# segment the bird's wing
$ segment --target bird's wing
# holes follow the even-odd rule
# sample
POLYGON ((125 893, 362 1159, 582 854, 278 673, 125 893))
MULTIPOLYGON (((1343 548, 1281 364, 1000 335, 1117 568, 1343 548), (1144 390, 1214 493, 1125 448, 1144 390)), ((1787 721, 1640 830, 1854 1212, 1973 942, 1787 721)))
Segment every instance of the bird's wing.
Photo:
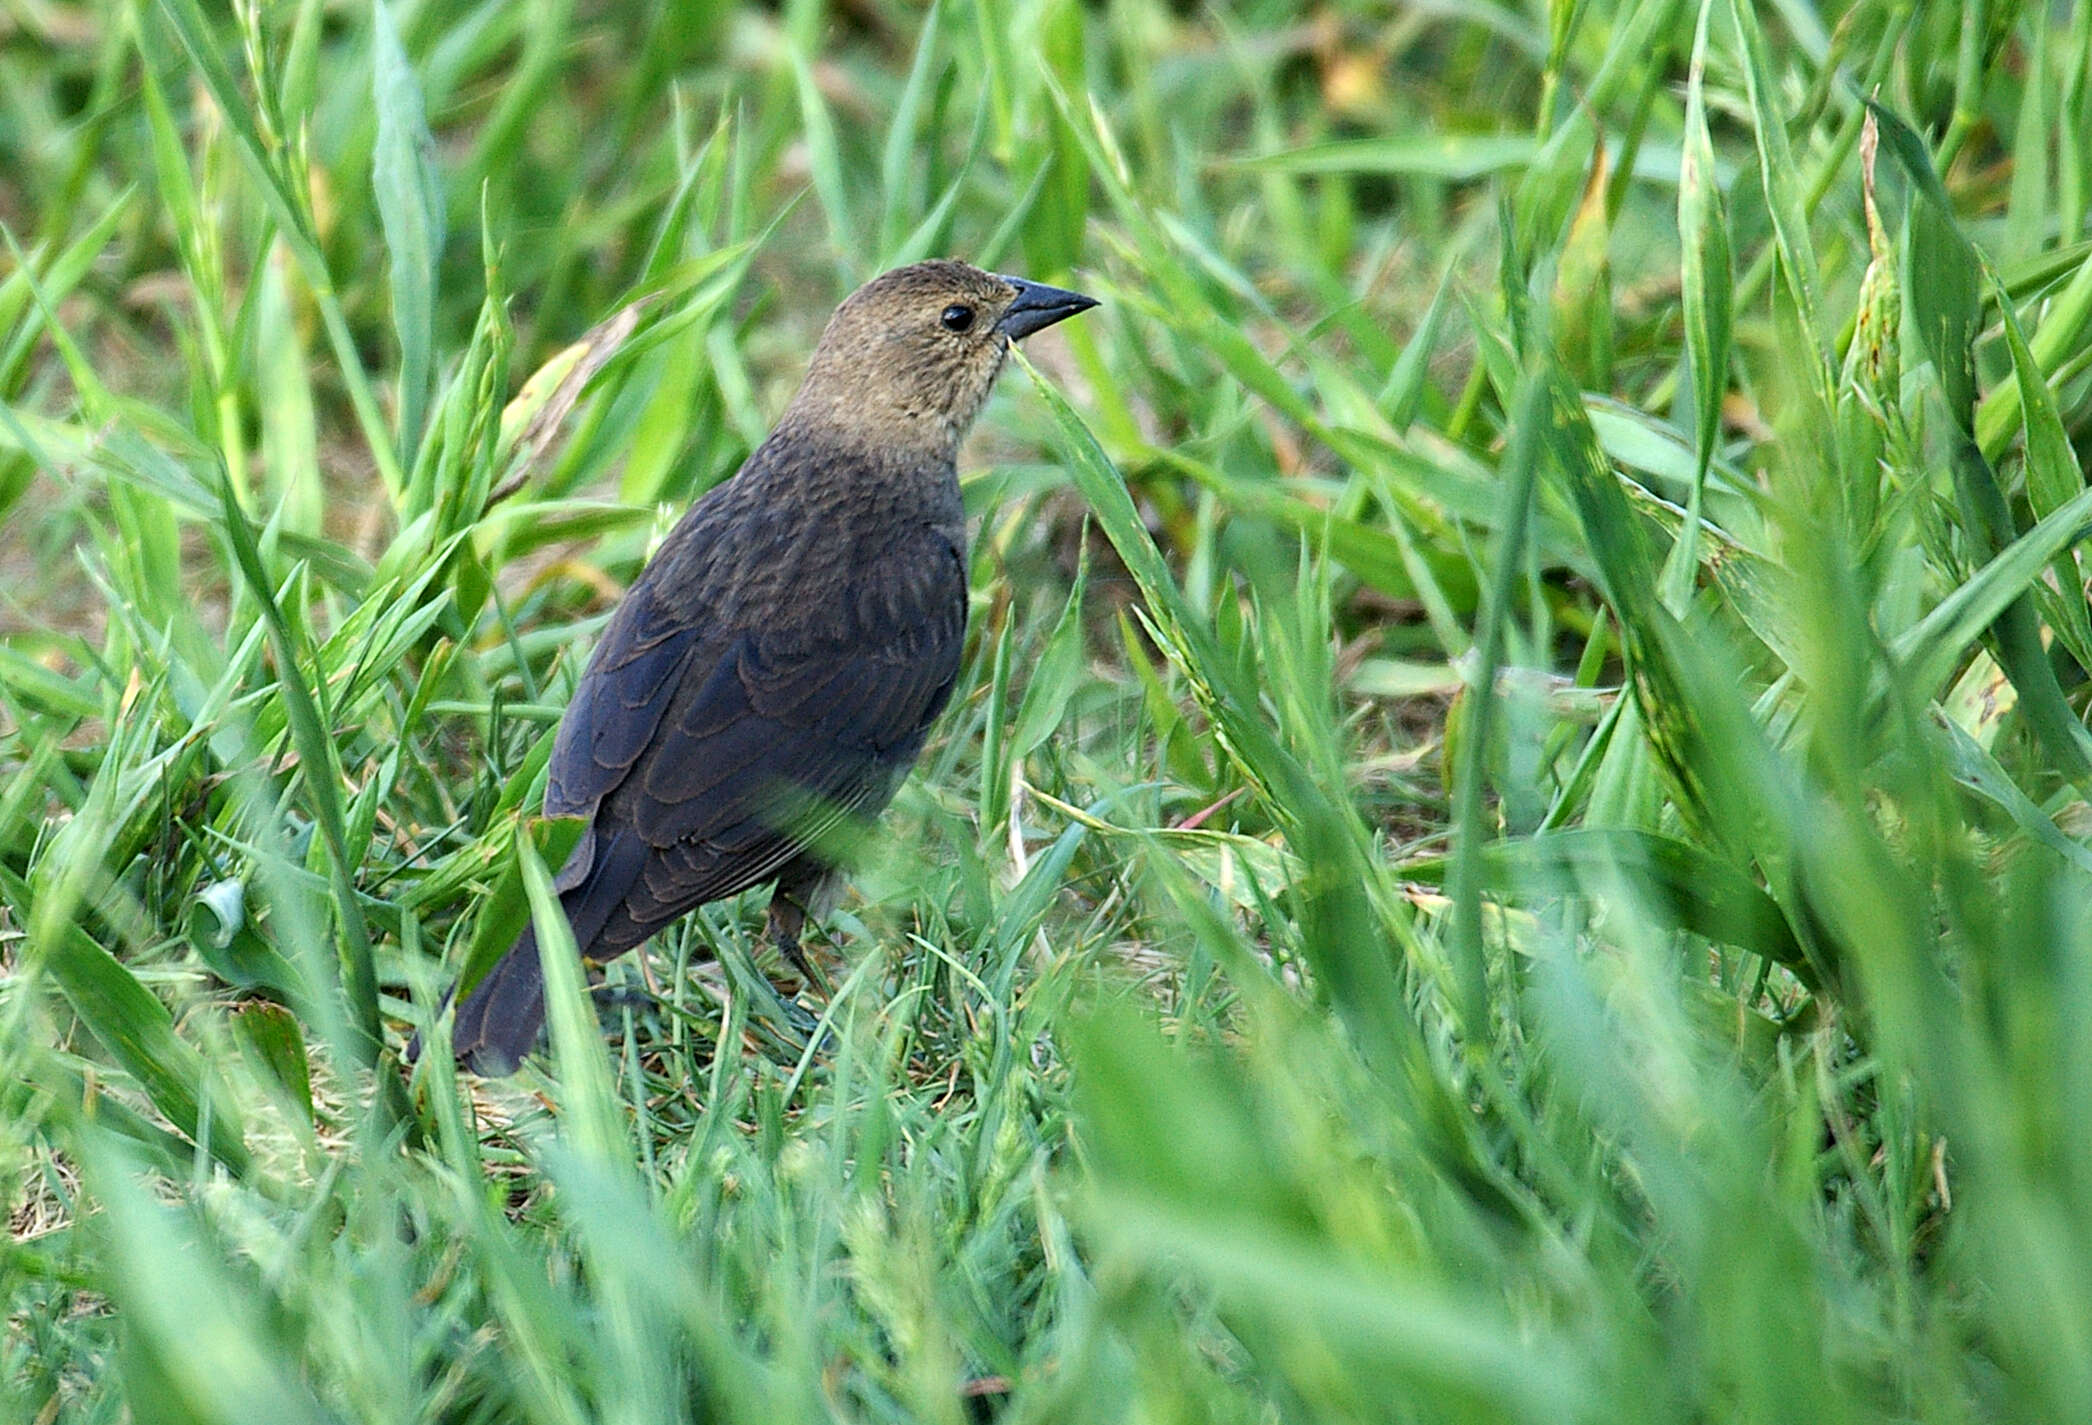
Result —
POLYGON ((596 813, 587 842, 600 847, 603 838, 636 839, 652 849, 631 881, 598 889, 621 902, 604 934, 608 943, 630 943, 688 908, 767 880, 847 819, 876 815, 913 762, 927 727, 948 699, 959 664, 966 616, 965 573, 958 546, 941 531, 924 527, 844 594, 852 606, 830 618, 781 617, 771 626, 722 631, 695 626, 676 632, 642 610, 606 633, 606 649, 594 658, 562 726, 546 803, 596 813))
MULTIPOLYGON (((881 810, 919 751, 924 729, 950 689, 952 673, 928 661, 861 654, 783 668, 764 660, 758 642, 749 637, 723 659, 690 709, 693 718, 665 723, 661 738, 605 809, 613 824, 632 827, 652 849, 604 926, 603 949, 636 942, 692 908, 771 879, 804 852, 820 853, 834 833, 881 810)), ((955 670, 959 643, 956 633, 948 645, 955 670)))
POLYGON ((550 761, 544 809, 547 816, 586 816, 627 778, 660 729, 662 718, 686 676, 685 669, 705 643, 703 626, 668 609, 651 584, 643 580, 632 588, 605 630, 562 719, 550 761))

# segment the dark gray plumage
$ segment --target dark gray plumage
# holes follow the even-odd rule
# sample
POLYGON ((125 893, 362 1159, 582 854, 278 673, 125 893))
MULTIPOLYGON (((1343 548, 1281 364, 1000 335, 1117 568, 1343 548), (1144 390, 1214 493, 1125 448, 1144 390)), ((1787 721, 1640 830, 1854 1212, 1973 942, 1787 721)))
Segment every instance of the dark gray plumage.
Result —
MULTIPOLYGON (((797 960, 799 929, 835 881, 814 849, 839 821, 876 817, 916 759, 928 727, 947 701, 960 663, 967 599, 964 523, 955 463, 958 446, 1006 358, 1009 343, 1095 304, 1081 295, 940 260, 884 273, 849 297, 827 325, 803 384, 772 433, 735 475, 693 505, 633 584, 589 662, 555 739, 544 812, 591 818, 585 834, 554 880, 579 947, 593 961, 630 949, 696 906, 775 880, 771 925, 783 951, 797 960)), ((477 1073, 509 1073, 538 1040, 546 1013, 538 947, 529 930, 457 1006, 454 1050, 477 1073)))

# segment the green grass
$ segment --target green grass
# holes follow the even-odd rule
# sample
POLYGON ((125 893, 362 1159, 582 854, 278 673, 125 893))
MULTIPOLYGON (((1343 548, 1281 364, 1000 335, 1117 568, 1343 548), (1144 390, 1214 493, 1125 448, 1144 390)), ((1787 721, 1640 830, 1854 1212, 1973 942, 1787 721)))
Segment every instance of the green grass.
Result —
POLYGON ((2092 1419, 2092 631, 2079 541, 2092 530, 2092 4, 1325 5, 969 0, 736 8, 437 1, 394 5, 140 3, 18 6, 0 27, 0 1183, 1 1406, 22 1421, 1959 1421, 2092 1419), (534 821, 553 722, 608 607, 669 521, 761 439, 834 302, 885 266, 948 252, 1102 297, 1011 371, 967 453, 976 606, 961 687, 833 923, 812 1035, 772 991, 758 897, 703 912, 591 1002, 578 973, 554 974, 550 1050, 515 1080, 476 1086, 398 1055, 462 963, 544 912, 565 829, 534 821))

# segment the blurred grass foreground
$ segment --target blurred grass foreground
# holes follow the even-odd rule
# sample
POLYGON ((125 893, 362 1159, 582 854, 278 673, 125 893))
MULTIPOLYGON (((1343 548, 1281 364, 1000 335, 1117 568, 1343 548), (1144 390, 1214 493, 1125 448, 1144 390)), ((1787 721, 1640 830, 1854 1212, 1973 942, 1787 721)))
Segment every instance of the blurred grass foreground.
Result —
POLYGON ((0 1154, 3 1418, 27 1421, 1698 1422, 2092 1421, 2092 627, 2081 542, 2092 529, 2092 3, 1668 0, 1442 3, 868 0, 752 6, 517 0, 13 0, 0 7, 0 1154), (878 269, 944 253, 1092 291, 1106 306, 1036 344, 966 453, 976 607, 961 686, 821 947, 835 980, 811 1033, 774 992, 758 897, 707 911, 608 973, 614 995, 556 976, 551 1049, 517 1080, 482 1085, 398 1054, 462 962, 508 942, 563 850, 536 813, 551 728, 606 612, 669 521, 761 439, 835 301, 878 269))

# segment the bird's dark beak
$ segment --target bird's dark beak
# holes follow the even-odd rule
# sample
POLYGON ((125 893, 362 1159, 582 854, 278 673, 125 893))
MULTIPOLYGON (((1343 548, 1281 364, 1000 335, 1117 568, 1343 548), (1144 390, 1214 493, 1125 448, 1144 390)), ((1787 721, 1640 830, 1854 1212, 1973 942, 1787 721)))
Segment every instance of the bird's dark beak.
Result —
POLYGON ((1017 290, 1017 295, 998 323, 997 328, 1013 340, 1021 339, 1097 305, 1097 300, 1072 291, 1005 275, 1000 278, 1017 290))

